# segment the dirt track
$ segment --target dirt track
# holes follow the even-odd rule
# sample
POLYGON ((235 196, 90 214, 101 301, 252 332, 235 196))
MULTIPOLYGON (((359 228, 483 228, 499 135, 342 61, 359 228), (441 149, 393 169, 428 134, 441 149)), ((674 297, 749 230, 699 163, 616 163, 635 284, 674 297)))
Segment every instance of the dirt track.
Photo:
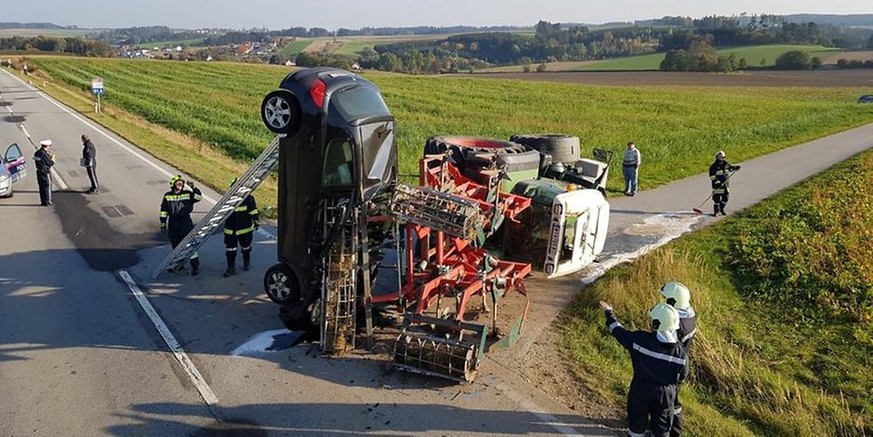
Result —
POLYGON ((477 73, 472 75, 466 74, 460 76, 473 76, 477 78, 512 79, 614 86, 733 86, 766 87, 869 87, 873 90, 873 72, 869 69, 855 69, 851 70, 793 71, 748 71, 730 74, 710 73, 634 72, 556 72, 534 73, 477 73))

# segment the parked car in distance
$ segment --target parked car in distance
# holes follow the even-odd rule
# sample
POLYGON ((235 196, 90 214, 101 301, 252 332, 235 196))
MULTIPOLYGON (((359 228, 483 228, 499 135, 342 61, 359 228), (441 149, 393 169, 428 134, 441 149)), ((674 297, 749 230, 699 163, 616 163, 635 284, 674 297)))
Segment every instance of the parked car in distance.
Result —
POLYGON ((22 179, 26 174, 26 161, 17 143, 12 143, 6 150, 4 154, 0 159, 0 187, 0 197, 12 197, 14 194, 13 184, 22 179))
POLYGON ((873 94, 869 94, 867 95, 863 95, 859 97, 858 102, 859 103, 873 103, 873 94))

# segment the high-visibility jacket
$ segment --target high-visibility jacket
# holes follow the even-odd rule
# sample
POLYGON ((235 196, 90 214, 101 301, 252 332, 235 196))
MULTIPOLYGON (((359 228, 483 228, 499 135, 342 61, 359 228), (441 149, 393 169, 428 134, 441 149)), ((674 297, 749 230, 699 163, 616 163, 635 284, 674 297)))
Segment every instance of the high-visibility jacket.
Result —
POLYGON ((729 192, 729 181, 730 173, 739 169, 741 167, 732 165, 724 159, 720 161, 718 159, 712 163, 709 168, 709 174, 711 181, 711 187, 714 194, 724 194, 729 192))
POLYGON ((193 227, 190 215, 194 207, 194 203, 199 202, 202 198, 201 192, 197 187, 190 190, 185 189, 177 193, 172 190, 166 192, 163 197, 160 210, 160 220, 162 227, 168 226, 171 232, 175 230, 186 233, 193 227))
POLYGON ((259 213, 254 196, 248 195, 242 203, 235 208, 233 213, 226 219, 224 226, 224 233, 227 235, 241 235, 253 232, 259 221, 259 213))

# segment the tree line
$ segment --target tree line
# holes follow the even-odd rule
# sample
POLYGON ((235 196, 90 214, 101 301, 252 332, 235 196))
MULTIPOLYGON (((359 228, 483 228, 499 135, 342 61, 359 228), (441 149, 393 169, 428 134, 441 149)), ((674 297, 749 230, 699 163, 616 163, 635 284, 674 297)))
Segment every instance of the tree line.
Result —
POLYGON ((44 36, 28 37, 17 37, 0 38, 0 50, 9 51, 20 51, 31 52, 35 51, 53 53, 65 53, 79 56, 102 57, 110 57, 114 56, 114 52, 111 46, 104 42, 89 39, 74 37, 48 37, 44 36))

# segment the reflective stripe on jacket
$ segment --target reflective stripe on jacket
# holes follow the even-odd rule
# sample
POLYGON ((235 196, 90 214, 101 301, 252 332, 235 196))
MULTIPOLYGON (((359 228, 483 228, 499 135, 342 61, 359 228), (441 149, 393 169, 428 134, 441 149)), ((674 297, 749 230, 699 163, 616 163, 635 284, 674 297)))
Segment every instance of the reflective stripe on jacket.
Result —
POLYGON ((259 220, 259 212, 257 208, 256 202, 253 196, 249 195, 242 203, 235 208, 233 213, 226 219, 224 226, 224 234, 229 235, 241 235, 253 232, 255 226, 259 220))

